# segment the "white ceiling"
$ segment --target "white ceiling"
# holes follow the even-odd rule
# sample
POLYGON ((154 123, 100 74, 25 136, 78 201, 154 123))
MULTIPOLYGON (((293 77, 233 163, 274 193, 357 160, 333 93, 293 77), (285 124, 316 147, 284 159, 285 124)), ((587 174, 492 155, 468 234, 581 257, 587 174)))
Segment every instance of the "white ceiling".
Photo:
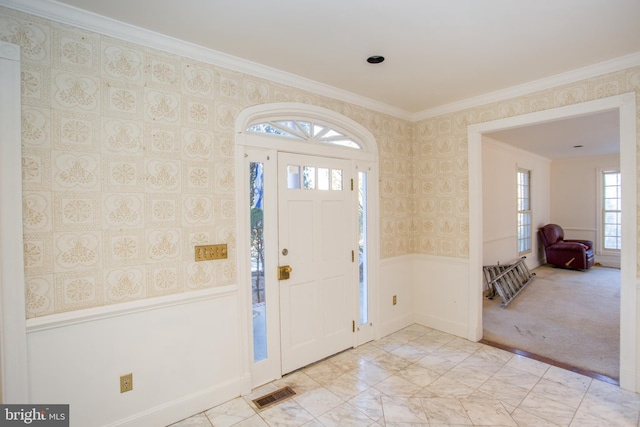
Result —
MULTIPOLYGON (((317 83, 387 106, 407 117, 416 117, 435 109, 538 81, 558 77, 576 70, 625 57, 640 58, 640 0, 330 0, 314 1, 292 0, 63 0, 0 0, 0 4, 19 4, 23 9, 34 10, 62 3, 236 58, 271 71, 317 83), (365 61, 369 55, 383 55, 387 60, 373 66, 365 61)), ((577 125, 570 122, 552 123, 539 127, 507 131, 493 136, 526 149, 536 148, 536 152, 551 158, 568 155, 567 146, 583 144, 585 154, 599 143, 607 143, 598 152, 610 152, 617 129, 617 119, 606 115, 577 121, 577 125), (569 130, 575 139, 558 139, 569 130), (536 144, 526 143, 536 132, 536 144)))
POLYGON ((488 137, 516 147, 551 159, 612 154, 618 154, 620 149, 619 112, 614 111, 583 116, 506 130, 483 134, 488 137))
POLYGON ((634 0, 259 0, 61 0, 61 2, 127 23, 360 95, 411 113, 415 113, 566 72, 605 61, 640 52, 640 1, 634 0), (387 61, 377 65, 368 64, 365 59, 371 55, 384 55, 387 61))

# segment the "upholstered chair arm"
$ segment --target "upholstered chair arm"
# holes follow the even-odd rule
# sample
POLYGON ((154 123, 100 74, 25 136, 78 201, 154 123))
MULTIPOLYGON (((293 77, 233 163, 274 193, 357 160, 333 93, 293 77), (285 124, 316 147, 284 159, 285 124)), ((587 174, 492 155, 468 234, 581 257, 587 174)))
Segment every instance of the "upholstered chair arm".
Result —
POLYGON ((593 246, 593 242, 588 240, 580 239, 566 239, 568 240, 564 240, 564 242, 577 243, 583 244, 584 245, 588 247, 586 248, 592 248, 593 246))
POLYGON ((580 242, 574 241, 565 241, 559 242, 550 246, 549 249, 556 251, 575 251, 586 250, 590 247, 580 242))

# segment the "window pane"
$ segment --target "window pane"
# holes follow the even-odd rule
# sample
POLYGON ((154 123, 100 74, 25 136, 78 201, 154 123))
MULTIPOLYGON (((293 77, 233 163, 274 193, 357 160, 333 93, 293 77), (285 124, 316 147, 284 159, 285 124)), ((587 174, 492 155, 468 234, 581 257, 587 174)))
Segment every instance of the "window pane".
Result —
POLYGON ((315 167, 311 167, 305 166, 303 168, 303 188, 306 189, 310 189, 312 190, 316 188, 316 186, 315 167))
POLYGON ((275 127, 268 123, 257 124, 249 127, 247 131, 258 133, 264 133, 283 136, 291 136, 290 134, 279 129, 275 127))
POLYGON ((305 130, 308 135, 311 135, 311 123, 309 122, 298 122, 298 126, 305 130))
POLYGON ((620 222, 620 214, 616 212, 609 212, 605 213, 605 225, 608 224, 619 224, 620 222))
POLYGON ((605 173, 604 176, 604 185, 607 186, 620 185, 620 174, 618 173, 605 173))
POLYGON ((520 212, 518 215, 518 226, 521 227, 528 226, 530 223, 530 214, 527 212, 520 212))
POLYGON ((368 313, 369 299, 368 276, 368 272, 367 229, 367 174, 359 171, 358 176, 358 206, 359 228, 359 315, 359 320, 360 326, 369 322, 368 313))
POLYGON ((517 178, 517 208, 518 212, 517 217, 517 222, 518 228, 517 230, 518 240, 517 244, 519 253, 528 252, 531 248, 531 205, 530 182, 530 171, 522 169, 519 169, 516 176, 517 178))
POLYGON ((338 170, 332 169, 332 179, 331 186, 332 190, 340 191, 343 189, 342 170, 338 170))
POLYGON ((602 236, 604 249, 615 250, 620 250, 621 238, 621 175, 617 172, 605 172, 603 175, 603 213, 602 236))
POLYGON ((616 237, 605 237, 605 248, 610 249, 620 249, 621 247, 619 241, 620 243, 620 238, 616 237))
POLYGON ((292 165, 287 165, 287 189, 300 189, 300 166, 292 165))
POLYGON ((286 128, 293 130, 297 130, 297 127, 295 122, 291 120, 287 121, 282 121, 276 122, 280 125, 286 128))
POLYGON ((609 225, 605 225, 605 231, 604 229, 605 236, 620 236, 621 226, 619 225, 607 224, 609 225))
POLYGON ((345 139, 335 140, 329 139, 325 141, 323 141, 329 144, 337 145, 346 147, 351 148, 359 149, 362 148, 358 144, 351 140, 345 139))
POLYGON ((621 210, 621 200, 619 199, 606 199, 605 202, 605 210, 621 210))
POLYGON ((318 168, 318 189, 321 190, 329 190, 330 188, 329 177, 329 169, 327 168, 318 168))
POLYGON ((261 133, 280 136, 315 143, 337 145, 358 150, 362 148, 358 143, 343 133, 320 124, 310 122, 291 119, 292 120, 281 120, 270 122, 265 122, 251 125, 246 130, 254 133, 261 133))
POLYGON ((250 260, 251 276, 253 324, 254 363, 267 358, 267 341, 265 277, 264 259, 265 255, 264 228, 264 217, 263 212, 264 200, 263 193, 264 183, 263 164, 251 162, 249 166, 250 179, 249 198, 251 208, 250 217, 250 260))
POLYGON ((620 188, 620 187, 615 186, 617 187, 605 187, 605 197, 606 199, 619 198, 620 196, 619 192, 620 188))
POLYGON ((329 131, 325 133, 326 134, 322 136, 325 138, 336 137, 343 137, 344 135, 334 130, 329 130, 329 131))

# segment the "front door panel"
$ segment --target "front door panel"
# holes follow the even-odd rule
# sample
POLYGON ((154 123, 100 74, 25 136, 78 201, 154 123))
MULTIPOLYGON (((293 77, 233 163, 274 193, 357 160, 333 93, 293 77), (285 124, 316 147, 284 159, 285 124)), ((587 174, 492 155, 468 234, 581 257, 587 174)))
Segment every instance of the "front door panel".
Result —
POLYGON ((291 266, 290 279, 280 281, 282 373, 286 373, 353 346, 354 340, 352 325, 355 314, 356 279, 352 251, 356 246, 354 200, 350 185, 351 175, 351 161, 285 153, 280 153, 278 157, 279 213, 279 265, 291 266))

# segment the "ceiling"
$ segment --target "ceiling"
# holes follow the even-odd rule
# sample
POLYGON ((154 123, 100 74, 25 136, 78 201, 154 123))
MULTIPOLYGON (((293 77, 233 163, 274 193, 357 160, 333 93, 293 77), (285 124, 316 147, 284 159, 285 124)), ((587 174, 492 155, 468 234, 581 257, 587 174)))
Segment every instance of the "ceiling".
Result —
POLYGON ((326 0, 318 1, 290 0, 61 0, 61 2, 127 23, 333 87, 391 106, 411 114, 556 75, 605 61, 640 52, 640 0, 326 0), (386 59, 382 64, 370 65, 365 59, 372 55, 383 55, 386 59))
POLYGON ((618 110, 588 115, 573 118, 560 120, 483 134, 485 136, 516 147, 551 159, 614 154, 618 154, 620 149, 620 136, 619 115, 618 110))
MULTIPOLYGON (((58 2, 177 39, 276 73, 314 83, 387 106, 405 117, 416 117, 440 108, 531 83, 555 78, 571 72, 626 57, 640 58, 640 0, 324 0, 320 1, 286 0, 59 0, 58 2), (386 59, 382 64, 367 64, 366 57, 382 54, 386 59)), ((606 153, 617 150, 618 117, 607 114, 494 133, 492 137, 551 158, 606 153), (573 149, 572 145, 585 145, 581 150, 573 149)), ((30 0, 0 0, 4 3, 20 3, 31 5, 30 0)), ((40 3, 56 5, 55 1, 39 0, 40 3)))

